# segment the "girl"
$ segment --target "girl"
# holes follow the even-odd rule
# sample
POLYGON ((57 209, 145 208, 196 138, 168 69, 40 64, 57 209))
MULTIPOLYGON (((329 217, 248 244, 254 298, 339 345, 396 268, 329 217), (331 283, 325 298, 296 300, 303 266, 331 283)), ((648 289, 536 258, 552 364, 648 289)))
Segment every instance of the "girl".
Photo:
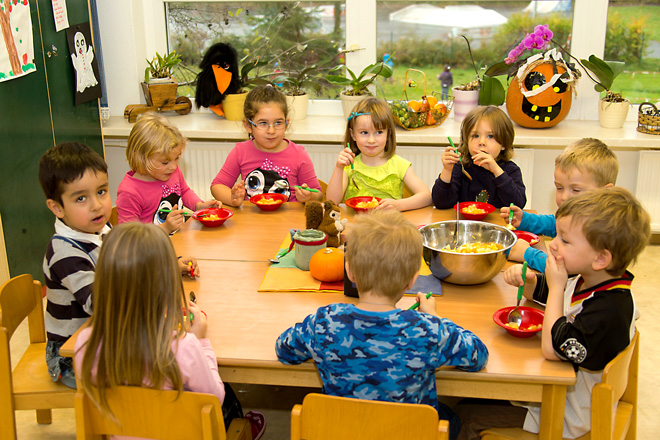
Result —
MULTIPOLYGON (((223 402, 225 398, 225 386, 218 374, 216 356, 206 335, 208 317, 193 303, 187 301, 172 244, 167 235, 152 225, 131 222, 114 227, 104 241, 99 258, 93 292, 94 313, 90 319, 90 325, 80 332, 75 345, 75 367, 80 386, 95 402, 102 412, 112 414, 105 396, 105 389, 119 385, 142 386, 158 389, 172 389, 214 394, 223 402), (98 394, 94 393, 92 387, 98 388, 98 394), (192 320, 187 318, 192 313, 192 320)), ((260 425, 265 426, 262 413, 260 425)), ((250 421, 257 420, 253 412, 250 421)))
POLYGON ((288 125, 286 100, 284 95, 273 86, 258 86, 248 93, 244 107, 245 118, 243 124, 249 135, 249 140, 237 143, 228 156, 224 164, 212 183, 211 188, 212 195, 223 203, 239 207, 244 200, 261 193, 281 193, 286 195, 290 201, 298 201, 321 200, 323 195, 311 160, 303 146, 295 144, 284 137, 285 131, 288 125), (319 192, 312 192, 295 186, 317 189, 319 192), (241 180, 237 181, 240 174, 241 180))
POLYGON ((355 106, 348 119, 345 137, 346 144, 350 146, 342 150, 339 155, 327 189, 327 198, 337 203, 354 196, 373 196, 382 198, 377 209, 394 208, 403 211, 425 207, 431 204, 431 195, 427 186, 414 172, 409 161, 395 155, 396 144, 394 123, 389 105, 381 99, 373 97, 361 101, 355 106), (403 198, 403 188, 404 184, 414 193, 411 197, 403 198))
POLYGON ((432 189, 433 204, 440 209, 452 208, 457 202, 472 201, 481 193, 486 192, 487 202, 498 208, 512 204, 523 209, 526 202, 525 189, 520 168, 510 159, 513 155, 513 142, 515 134, 511 120, 502 110, 494 106, 481 106, 470 111, 462 122, 460 144, 457 152, 449 145, 442 154, 443 168, 432 189), (460 166, 454 166, 461 160, 472 179, 471 180, 463 174, 460 166))
POLYGON ((185 148, 186 140, 177 128, 172 125, 167 119, 153 112, 149 112, 140 117, 132 129, 128 139, 126 155, 131 171, 127 172, 118 188, 117 201, 118 222, 139 221, 145 223, 154 223, 169 233, 177 230, 184 224, 183 206, 196 210, 219 206, 216 200, 203 202, 186 183, 178 166, 178 162, 185 148), (172 212, 160 212, 166 210, 172 212))

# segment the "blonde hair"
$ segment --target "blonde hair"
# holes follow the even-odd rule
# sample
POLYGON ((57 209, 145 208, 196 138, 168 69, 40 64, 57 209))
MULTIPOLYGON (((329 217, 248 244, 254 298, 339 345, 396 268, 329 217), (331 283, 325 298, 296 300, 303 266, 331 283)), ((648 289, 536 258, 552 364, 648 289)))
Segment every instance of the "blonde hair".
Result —
POLYGON ((92 330, 84 352, 79 380, 85 391, 95 400, 92 385, 98 389, 98 400, 95 404, 112 416, 105 395, 106 388, 122 385, 139 386, 146 385, 159 390, 167 383, 180 392, 183 388, 182 377, 172 347, 173 341, 184 336, 187 325, 182 308, 188 313, 176 256, 172 245, 166 233, 155 225, 130 222, 115 227, 104 240, 97 267, 93 289, 94 312, 90 321, 92 330))
POLYGON ((351 135, 356 120, 359 114, 366 114, 370 115, 374 127, 378 130, 387 130, 387 139, 384 151, 386 159, 389 159, 395 155, 396 149, 396 137, 393 117, 389 106, 386 101, 373 97, 369 97, 357 103, 354 107, 348 119, 344 140, 345 144, 350 146, 352 152, 356 155, 361 153, 351 135))
POLYGON ((648 243, 651 237, 650 216, 640 203, 628 190, 618 187, 596 189, 571 197, 560 206, 556 213, 556 219, 571 216, 571 224, 582 224, 582 232, 593 249, 597 251, 608 250, 612 256, 612 260, 606 271, 613 276, 620 276, 642 251, 648 243))
POLYGON ((132 170, 140 174, 150 174, 154 169, 152 161, 153 156, 157 154, 168 154, 177 147, 181 145, 182 153, 185 148, 186 140, 179 130, 168 120, 164 117, 154 112, 149 112, 140 116, 130 132, 128 139, 126 153, 127 160, 129 165, 132 170))
POLYGON ((422 253, 422 238, 417 228, 411 223, 399 212, 395 210, 379 210, 369 214, 362 214, 355 217, 355 221, 349 226, 346 250, 346 258, 359 292, 370 291, 383 296, 394 298, 403 293, 406 286, 420 269, 422 253))
POLYGON ((491 105, 492 106, 479 106, 469 112, 462 121, 461 126, 460 144, 458 148, 463 163, 467 165, 471 165, 472 161, 468 143, 471 132, 481 119, 487 119, 490 123, 494 138, 504 149, 494 159, 497 161, 508 161, 512 159, 513 155, 513 142, 515 137, 515 133, 512 121, 506 113, 499 108, 491 105))
POLYGON ((594 138, 583 138, 567 146, 564 150, 555 160, 555 168, 567 173, 570 169, 577 169, 581 172, 585 172, 592 176, 598 186, 603 187, 608 184, 616 184, 618 172, 618 161, 616 156, 612 150, 603 142, 594 138))

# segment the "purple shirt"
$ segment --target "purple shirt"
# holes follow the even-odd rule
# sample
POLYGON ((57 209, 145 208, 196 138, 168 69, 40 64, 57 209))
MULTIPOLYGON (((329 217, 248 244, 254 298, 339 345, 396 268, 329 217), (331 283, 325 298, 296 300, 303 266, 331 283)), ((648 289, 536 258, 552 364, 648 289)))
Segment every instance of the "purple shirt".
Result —
POLYGON ((177 169, 166 182, 158 181, 144 181, 134 177, 135 171, 128 171, 118 187, 116 203, 119 223, 134 221, 145 223, 153 223, 157 225, 164 223, 168 213, 159 213, 158 209, 180 209, 184 206, 194 211, 197 204, 202 201, 187 184, 178 166, 177 169))
POLYGON ((231 189, 240 175, 245 182, 246 200, 255 195, 263 193, 281 193, 287 196, 290 201, 297 201, 293 186, 306 183, 309 188, 321 189, 311 159, 303 146, 294 143, 285 139, 288 145, 285 149, 279 152, 265 152, 257 149, 252 140, 240 142, 232 149, 220 171, 214 179, 212 185, 223 184, 231 189))

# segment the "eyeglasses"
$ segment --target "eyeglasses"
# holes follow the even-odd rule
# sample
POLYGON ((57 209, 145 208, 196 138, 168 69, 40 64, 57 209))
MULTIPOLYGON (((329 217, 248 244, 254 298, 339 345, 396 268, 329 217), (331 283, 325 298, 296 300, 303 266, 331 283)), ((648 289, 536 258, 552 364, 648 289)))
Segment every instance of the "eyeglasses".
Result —
POLYGON ((248 121, 252 126, 261 131, 267 131, 271 126, 277 131, 284 130, 287 125, 286 121, 279 120, 274 122, 275 123, 269 124, 268 122, 262 121, 255 123, 252 120, 248 119, 248 121))

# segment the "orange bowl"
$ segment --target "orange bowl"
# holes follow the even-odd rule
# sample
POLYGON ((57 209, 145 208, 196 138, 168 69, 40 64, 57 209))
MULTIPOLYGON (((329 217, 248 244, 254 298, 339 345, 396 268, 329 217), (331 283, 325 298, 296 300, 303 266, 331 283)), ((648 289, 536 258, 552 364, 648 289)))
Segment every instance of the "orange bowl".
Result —
POLYGON ((277 193, 263 193, 252 196, 249 201, 254 204, 263 211, 272 211, 276 210, 284 203, 288 200, 287 196, 283 194, 277 193), (264 200, 274 201, 277 203, 264 203, 264 200))
POLYGON ((531 246, 539 242, 540 240, 541 239, 537 235, 530 232, 525 231, 513 230, 512 232, 515 234, 518 239, 521 239, 527 241, 530 245, 531 246))
POLYGON ((487 215, 495 211, 495 207, 491 204, 480 202, 461 202, 456 205, 454 205, 454 209, 458 209, 461 215, 467 220, 471 220, 480 221, 484 219, 487 215), (485 211, 482 213, 467 213, 463 211, 468 208, 473 206, 477 209, 485 211))
POLYGON ((519 307, 519 310, 522 316, 522 320, 519 329, 512 328, 507 325, 509 312, 516 307, 511 306, 500 309, 494 313, 493 318, 495 323, 506 330, 510 334, 519 338, 528 338, 533 336, 537 333, 542 330, 542 327, 544 315, 544 311, 529 307, 519 307), (538 325, 538 327, 534 329, 529 329, 529 326, 538 325))
POLYGON ((357 204, 361 202, 370 202, 374 199, 380 203, 382 199, 378 197, 364 196, 360 196, 356 197, 353 197, 346 200, 345 203, 348 207, 352 208, 356 213, 363 212, 367 212, 376 208, 363 208, 357 207, 357 204))
POLYGON ((220 226, 228 219, 233 216, 233 212, 231 210, 224 208, 207 208, 194 212, 192 217, 197 220, 205 226, 210 227, 216 227, 220 226), (219 219, 208 219, 206 218, 211 215, 216 215, 219 219))

